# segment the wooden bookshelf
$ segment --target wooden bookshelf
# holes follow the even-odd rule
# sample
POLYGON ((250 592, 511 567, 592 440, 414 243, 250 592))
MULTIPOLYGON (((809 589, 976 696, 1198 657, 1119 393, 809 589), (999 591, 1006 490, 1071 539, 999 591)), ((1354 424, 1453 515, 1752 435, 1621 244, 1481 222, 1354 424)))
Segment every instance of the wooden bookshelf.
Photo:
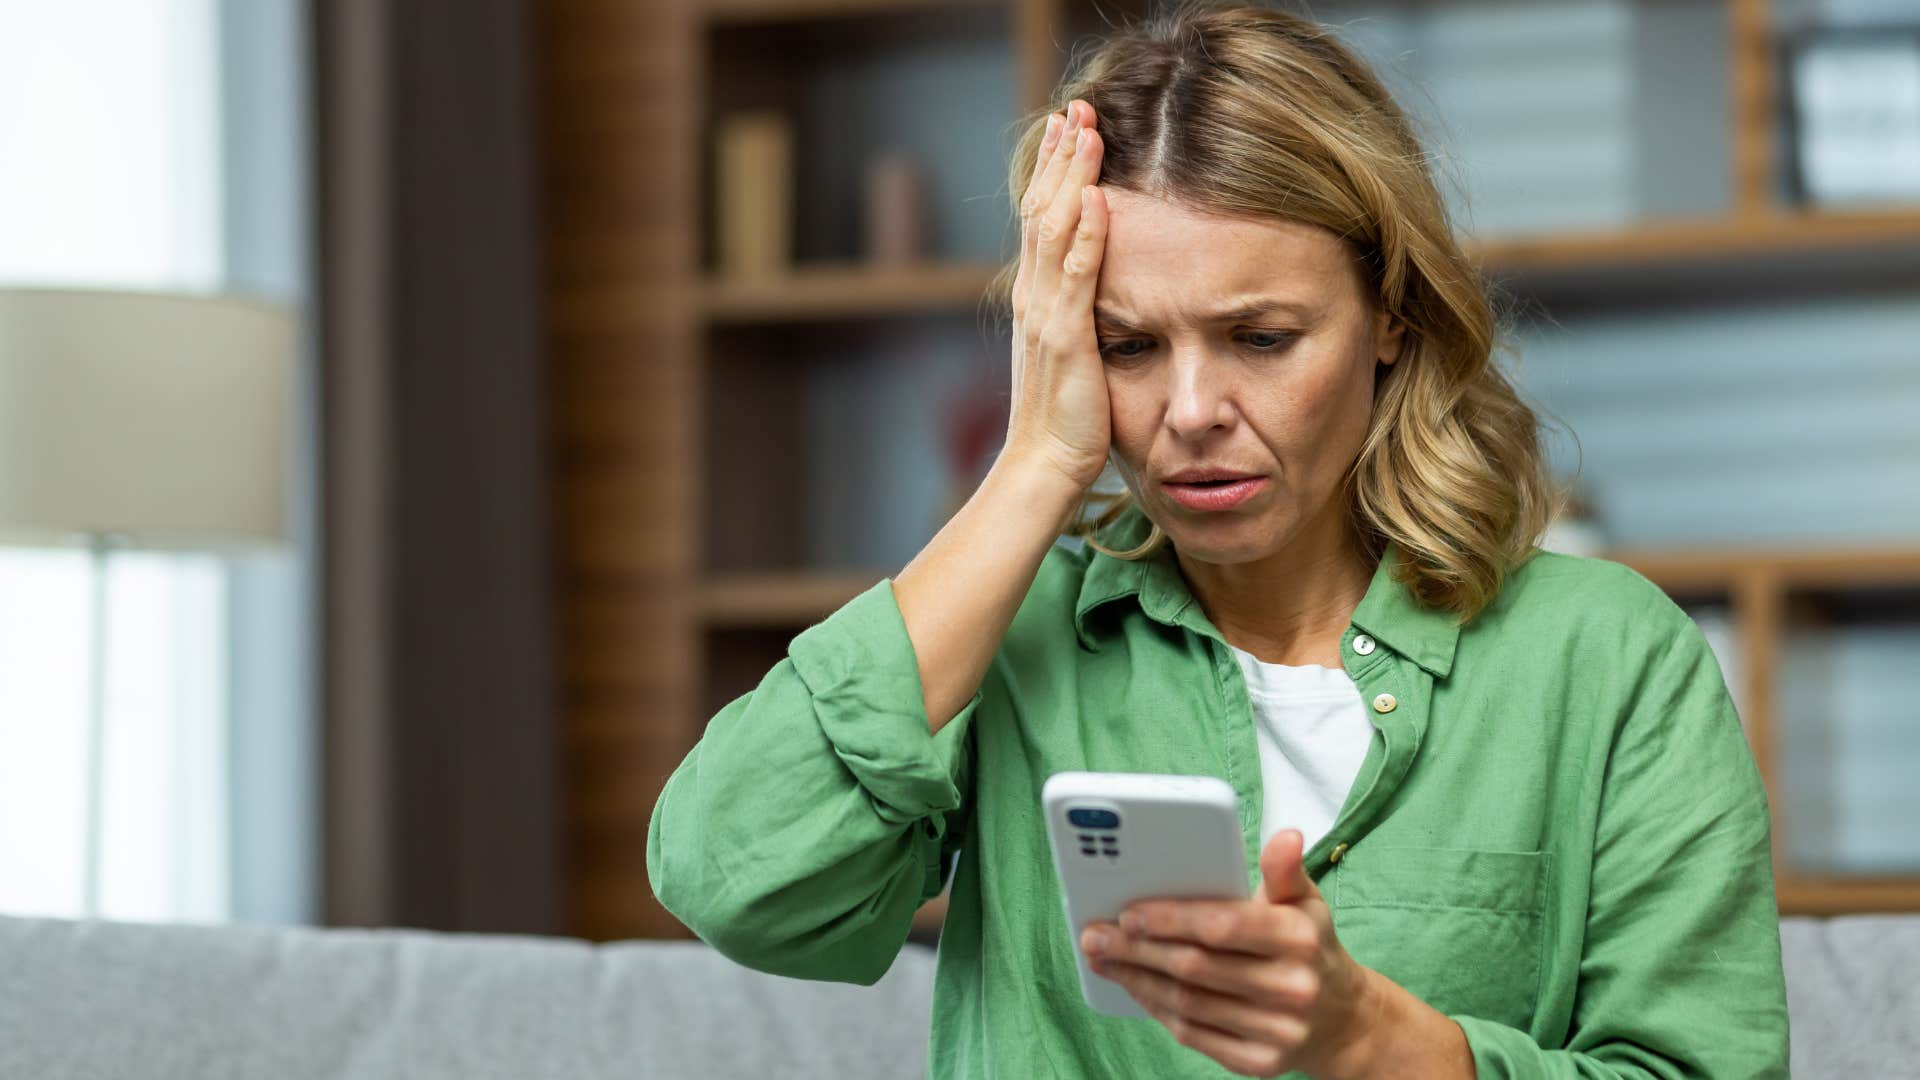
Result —
POLYGON ((1780 762, 1780 660, 1789 626, 1788 612, 1798 597, 1833 590, 1920 590, 1920 548, 1860 547, 1824 549, 1735 547, 1676 551, 1620 550, 1606 556, 1632 567, 1680 600, 1718 599, 1728 606, 1739 648, 1743 724, 1771 799, 1778 902, 1782 913, 1820 915, 1882 910, 1920 910, 1920 876, 1826 875, 1799 871, 1784 846, 1793 822, 1785 817, 1784 784, 1780 762))
MULTIPOLYGON (((916 34, 1004 34, 1018 110, 1043 107, 1077 39, 1104 26, 1092 0, 709 0, 638 6, 625 0, 547 0, 539 30, 546 160, 549 338, 554 367, 553 436, 570 817, 570 931, 591 938, 680 936, 686 931, 652 899, 641 857, 654 796, 703 729, 710 701, 750 688, 743 680, 775 662, 781 642, 890 572, 811 568, 780 527, 808 502, 795 461, 806 450, 792 404, 812 366, 838 362, 831 348, 787 329, 797 324, 940 318, 976 311, 997 266, 936 256, 921 265, 883 267, 808 258, 788 273, 753 281, 718 280, 706 269, 706 164, 713 121, 738 105, 793 100, 845 41, 878 48, 916 34), (710 420, 721 401, 755 411, 749 437, 729 442, 710 420), (766 484, 766 498, 730 501, 714 491, 716 471, 766 484), (739 354, 764 355, 742 371, 739 354)), ((1776 205, 1775 42, 1767 0, 1706 0, 1727 10, 1727 213, 1717 218, 1641 222, 1625 229, 1482 238, 1470 245, 1489 271, 1531 289, 1560 281, 1586 301, 1632 307, 1635 283, 1669 275, 1726 296, 1755 271, 1802 284, 1825 283, 1836 267, 1860 281, 1887 267, 1920 268, 1920 208, 1866 212, 1803 211, 1776 205)), ((1920 550, 1620 552, 1616 556, 1676 593, 1725 595, 1739 622, 1759 709, 1756 757, 1774 783, 1769 680, 1794 590, 1911 584, 1920 572, 1920 550)), ((1920 910, 1920 882, 1805 876, 1781 876, 1783 911, 1920 910)), ((937 925, 938 901, 922 913, 922 930, 937 925)), ((1131 0, 1099 10, 1132 13, 1143 5, 1131 0)))

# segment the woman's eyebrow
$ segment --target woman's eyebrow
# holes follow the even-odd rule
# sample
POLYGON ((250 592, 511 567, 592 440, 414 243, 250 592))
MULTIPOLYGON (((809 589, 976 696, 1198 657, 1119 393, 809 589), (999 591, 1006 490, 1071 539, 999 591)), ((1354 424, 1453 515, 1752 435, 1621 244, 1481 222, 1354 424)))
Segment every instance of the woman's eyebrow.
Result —
MULTIPOLYGON (((1317 306, 1278 298, 1261 298, 1201 317, 1200 321, 1213 323, 1253 319, 1278 313, 1286 313, 1307 319, 1317 313, 1317 306)), ((1132 329, 1145 329, 1133 317, 1110 306, 1096 303, 1094 313, 1098 322, 1114 327, 1132 329)))

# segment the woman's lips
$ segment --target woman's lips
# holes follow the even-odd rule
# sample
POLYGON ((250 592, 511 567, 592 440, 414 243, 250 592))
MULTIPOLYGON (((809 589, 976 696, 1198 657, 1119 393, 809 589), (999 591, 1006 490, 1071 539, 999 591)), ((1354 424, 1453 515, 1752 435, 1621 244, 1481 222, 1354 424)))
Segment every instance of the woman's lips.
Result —
POLYGON ((1163 482, 1162 486, 1170 498, 1183 507, 1196 511, 1223 511, 1243 503, 1263 490, 1269 481, 1263 476, 1243 479, 1225 483, 1204 484, 1163 482))

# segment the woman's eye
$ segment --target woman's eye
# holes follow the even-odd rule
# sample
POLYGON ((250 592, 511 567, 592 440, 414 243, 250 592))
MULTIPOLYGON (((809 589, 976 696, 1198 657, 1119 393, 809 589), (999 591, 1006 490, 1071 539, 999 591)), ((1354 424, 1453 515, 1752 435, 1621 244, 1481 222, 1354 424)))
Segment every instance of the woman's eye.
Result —
POLYGON ((1296 335, 1283 333, 1252 331, 1246 335, 1247 344, 1259 352, 1278 351, 1292 342, 1296 335))
MULTIPOLYGON (((1289 347, 1299 335, 1291 332, 1250 331, 1242 335, 1242 339, 1253 351, 1261 353, 1277 353, 1289 347)), ((1153 342, 1141 339, 1124 339, 1116 341, 1100 341, 1099 346, 1100 355, 1107 360, 1127 360, 1140 358, 1152 348, 1153 342)))

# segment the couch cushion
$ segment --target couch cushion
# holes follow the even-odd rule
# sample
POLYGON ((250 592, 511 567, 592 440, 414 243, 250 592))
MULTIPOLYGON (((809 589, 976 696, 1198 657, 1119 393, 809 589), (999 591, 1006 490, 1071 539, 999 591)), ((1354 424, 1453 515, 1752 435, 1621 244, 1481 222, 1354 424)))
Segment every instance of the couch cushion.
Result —
POLYGON ((177 925, 0 917, 0 1076, 174 1080, 273 1077, 277 1080, 559 1078, 571 1080, 770 1076, 899 1077, 924 1075, 933 957, 924 946, 908 946, 874 988, 787 979, 742 969, 699 942, 623 942, 598 946, 578 940, 416 931, 177 925))
MULTIPOLYGON (((872 988, 786 979, 740 968, 700 942, 623 942, 600 945, 569 939, 418 931, 174 925, 0 917, 0 1076, 171 1080, 270 1077, 298 1080, 565 1078, 572 1080, 762 1076, 902 1077, 923 1075, 934 958, 930 948, 908 945, 884 978, 872 988)), ((1801 1078, 1912 1075, 1920 1040, 1920 915, 1862 915, 1827 919, 1784 917, 1781 929, 1792 1029, 1792 1075, 1801 1078)))
POLYGON ((1920 965, 1920 915, 1856 915, 1827 919, 1788 917, 1780 920, 1791 1029, 1791 1074, 1797 1078, 1838 1077, 1892 1077, 1920 1075, 1920 965))

